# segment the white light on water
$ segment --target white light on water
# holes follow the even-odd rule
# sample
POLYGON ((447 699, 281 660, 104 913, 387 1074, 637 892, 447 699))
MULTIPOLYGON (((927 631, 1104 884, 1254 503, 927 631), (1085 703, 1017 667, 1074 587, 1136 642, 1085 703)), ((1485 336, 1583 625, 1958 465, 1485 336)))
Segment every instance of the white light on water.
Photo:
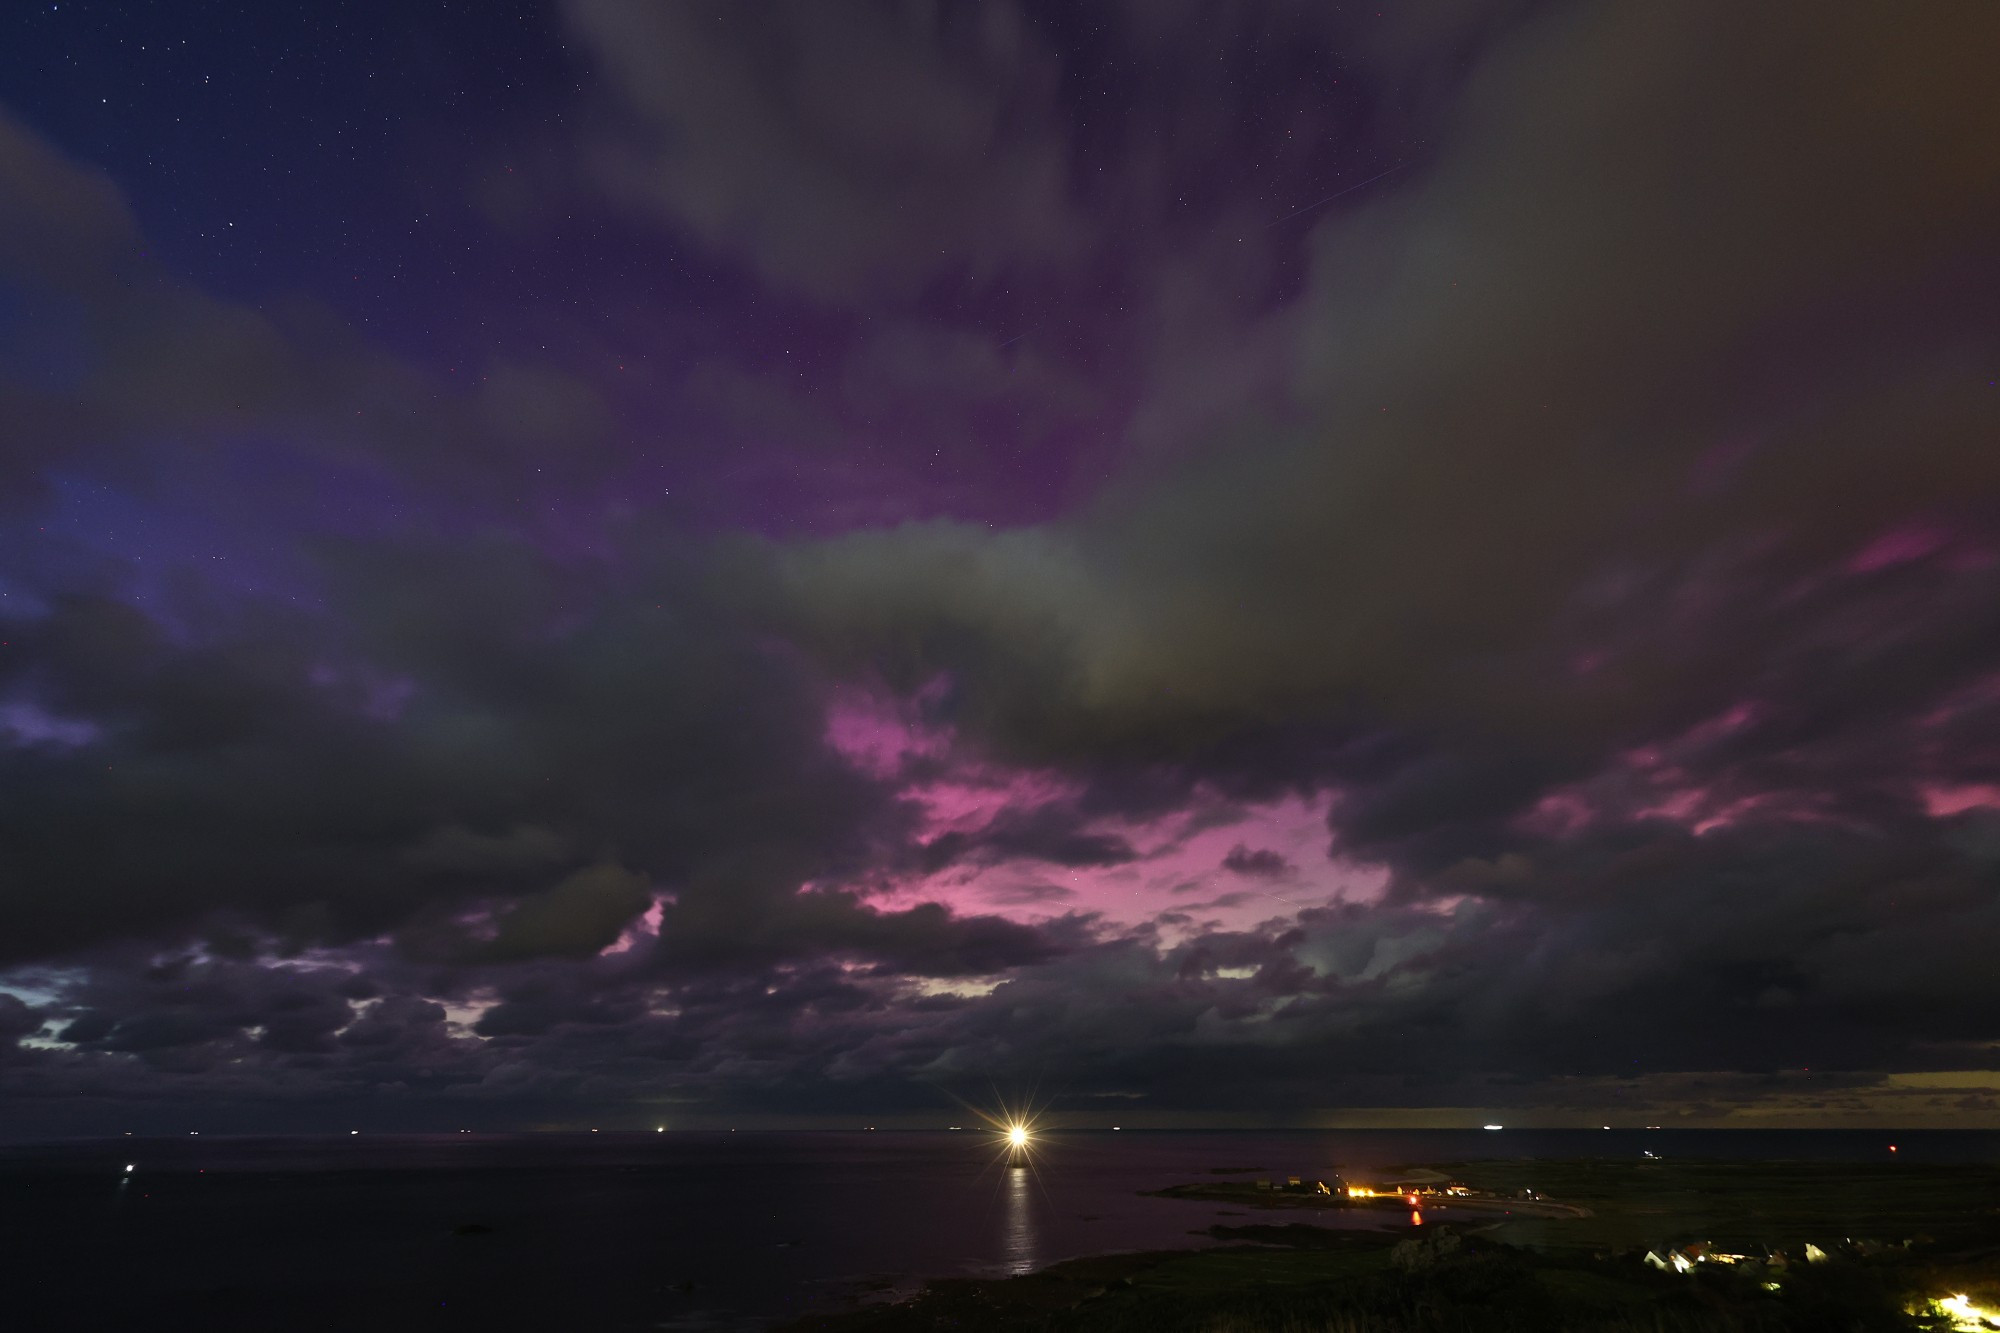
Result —
POLYGON ((1498 1131, 1504 1128, 1502 1124, 1487 1124, 1482 1127, 1489 1131, 1498 1131))
POLYGON ((1011 1165, 1023 1165, 1043 1147, 1037 1111, 1029 1104, 1010 1105, 1003 1101, 990 1110, 968 1106, 985 1124, 993 1136, 988 1142, 1011 1165))

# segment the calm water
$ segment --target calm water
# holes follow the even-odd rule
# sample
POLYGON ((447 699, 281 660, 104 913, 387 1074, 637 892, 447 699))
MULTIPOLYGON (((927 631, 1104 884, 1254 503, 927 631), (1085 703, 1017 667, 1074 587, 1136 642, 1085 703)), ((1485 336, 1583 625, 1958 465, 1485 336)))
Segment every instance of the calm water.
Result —
MULTIPOLYGON (((1206 1244, 1198 1232, 1216 1222, 1266 1220, 1219 1206, 1143 1197, 1140 1192, 1237 1166, 1310 1177, 1406 1163, 1486 1157, 1669 1156, 1883 1160, 1892 1139, 1902 1160, 2000 1160, 2000 1134, 1707 1131, 1074 1133, 1046 1136, 1029 1171, 1008 1169, 979 1134, 684 1134, 407 1138, 135 1140, 0 1149, 0 1262, 6 1266, 6 1326, 22 1329, 739 1329, 912 1287, 927 1276, 1019 1272, 1084 1253, 1206 1244)), ((1358 1211, 1314 1216, 1322 1225, 1399 1223, 1403 1215, 1358 1211)))

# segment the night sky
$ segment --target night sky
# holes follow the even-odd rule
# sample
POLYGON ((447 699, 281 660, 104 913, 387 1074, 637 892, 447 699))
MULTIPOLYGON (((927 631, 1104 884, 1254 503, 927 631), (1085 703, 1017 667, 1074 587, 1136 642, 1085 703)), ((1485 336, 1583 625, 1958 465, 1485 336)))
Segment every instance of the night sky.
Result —
POLYGON ((1104 1125, 1721 1124, 2000 1126, 2000 96, 2000 5, 1241 0, 856 0, 249 3, 10 4, 0 26, 0 1108, 6 1134, 945 1124, 998 1095, 1104 1125))

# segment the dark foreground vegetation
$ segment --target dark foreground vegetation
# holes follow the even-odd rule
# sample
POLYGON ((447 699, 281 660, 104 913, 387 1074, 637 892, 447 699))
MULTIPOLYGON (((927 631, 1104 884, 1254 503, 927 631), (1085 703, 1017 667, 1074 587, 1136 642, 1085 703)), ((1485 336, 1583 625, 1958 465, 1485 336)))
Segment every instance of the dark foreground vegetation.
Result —
MULTIPOLYGON (((1380 1231, 1336 1230, 1292 1220, 1302 1215, 1289 1207, 1283 1223, 1212 1228, 1212 1249, 1084 1258, 1011 1280, 940 1280, 909 1300, 789 1325, 796 1333, 909 1333, 1043 1330, 1049 1333, 1725 1333, 1906 1333, 1979 1327, 1935 1303, 1954 1294, 1989 1309, 2000 1307, 2000 1200, 1988 1168, 1895 1173, 1850 1167, 1541 1163, 1536 1176, 1591 1196, 1591 1215, 1558 1221, 1481 1220, 1380 1231)), ((1457 1172, 1509 1185, 1517 1164, 1485 1172, 1463 1163, 1457 1172)))
POLYGON ((1298 1225, 1216 1229, 1233 1243, 1203 1251, 1121 1255, 1075 1261, 1012 1280, 942 1280, 907 1302, 790 1325, 798 1333, 930 1333, 934 1330, 1045 1330, 1057 1333, 1487 1333, 1895 1333, 1954 1327, 1928 1307, 1936 1294, 2000 1289, 1999 1252, 1831 1258, 1789 1274, 1778 1292, 1764 1290, 1758 1277, 1718 1267, 1683 1275, 1658 1272, 1631 1258, 1548 1255, 1441 1231, 1427 1242, 1298 1225))

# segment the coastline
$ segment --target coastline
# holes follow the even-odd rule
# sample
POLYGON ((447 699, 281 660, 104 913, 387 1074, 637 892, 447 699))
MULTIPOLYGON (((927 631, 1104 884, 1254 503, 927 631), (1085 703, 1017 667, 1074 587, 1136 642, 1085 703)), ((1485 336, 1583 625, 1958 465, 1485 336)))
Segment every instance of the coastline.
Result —
POLYGON ((783 1323, 785 1333, 961 1333, 1014 1329, 1220 1333, 1304 1329, 1337 1333, 1559 1333, 1566 1329, 1604 1333, 1820 1333, 1833 1327, 1887 1333, 1984 1326, 1953 1321, 1957 1310, 2000 1307, 2000 1167, 1885 1167, 1855 1164, 1577 1161, 1447 1164, 1438 1181, 1466 1177, 1499 1185, 1521 1170, 1589 1192, 1588 1200, 1461 1195, 1399 1223, 1400 1200, 1355 1199, 1239 1181, 1196 1181, 1146 1193, 1208 1203, 1227 1202, 1286 1219, 1194 1229, 1218 1243, 1202 1249, 1102 1253, 1009 1278, 940 1278, 905 1300, 783 1323), (1358 1213, 1378 1225, 1352 1226, 1358 1213))

